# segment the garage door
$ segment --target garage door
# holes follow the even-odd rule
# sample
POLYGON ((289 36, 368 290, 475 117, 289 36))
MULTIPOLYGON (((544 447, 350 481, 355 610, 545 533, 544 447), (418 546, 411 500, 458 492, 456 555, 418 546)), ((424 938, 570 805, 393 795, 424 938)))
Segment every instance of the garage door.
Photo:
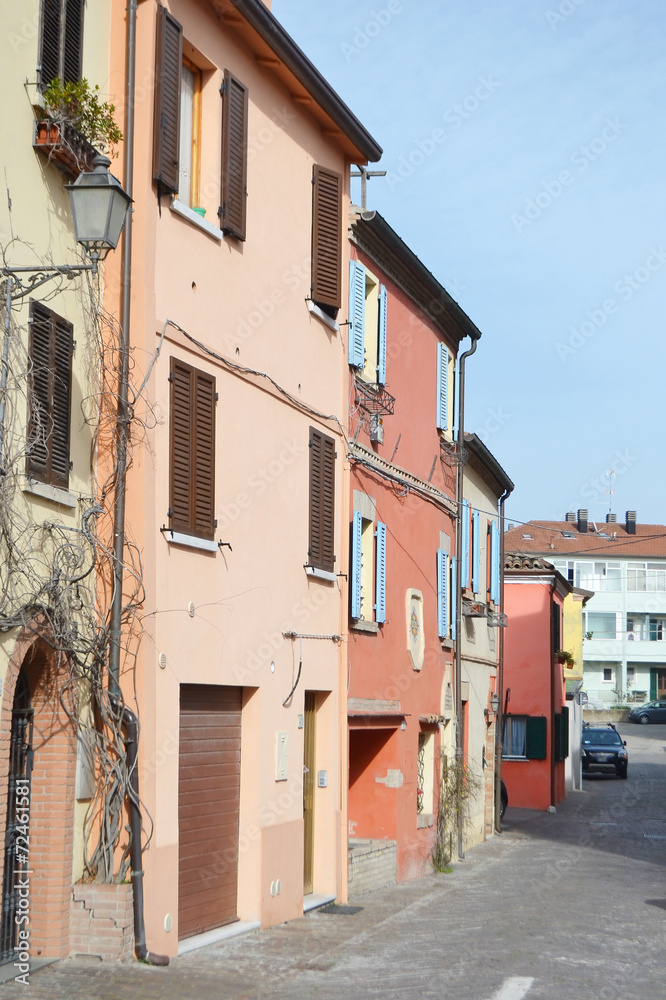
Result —
POLYGON ((181 689, 179 763, 179 938, 189 937, 237 920, 237 885, 240 787, 241 688, 203 685, 182 685, 181 689))

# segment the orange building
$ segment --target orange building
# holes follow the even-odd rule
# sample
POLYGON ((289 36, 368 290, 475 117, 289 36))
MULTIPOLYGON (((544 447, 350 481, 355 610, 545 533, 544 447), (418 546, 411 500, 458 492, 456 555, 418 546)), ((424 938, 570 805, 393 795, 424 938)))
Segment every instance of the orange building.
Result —
POLYGON ((562 648, 562 610, 565 597, 572 592, 572 586, 544 559, 507 553, 504 564, 505 611, 508 617, 504 649, 504 693, 502 774, 506 783, 510 805, 521 808, 545 809, 558 804, 565 796, 565 761, 569 748, 568 717, 563 664, 557 654, 562 648))

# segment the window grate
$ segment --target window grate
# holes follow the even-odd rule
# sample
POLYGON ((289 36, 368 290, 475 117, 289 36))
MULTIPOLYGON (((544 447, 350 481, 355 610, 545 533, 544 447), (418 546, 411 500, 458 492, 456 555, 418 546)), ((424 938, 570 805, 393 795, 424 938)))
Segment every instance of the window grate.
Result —
POLYGON ((423 813, 424 790, 425 782, 425 757, 426 735, 420 732, 419 737, 417 761, 417 814, 423 813))
POLYGON ((356 396, 356 405, 361 407, 370 413, 388 415, 392 415, 394 411, 395 398, 384 387, 377 383, 366 383, 356 378, 355 382, 356 396))

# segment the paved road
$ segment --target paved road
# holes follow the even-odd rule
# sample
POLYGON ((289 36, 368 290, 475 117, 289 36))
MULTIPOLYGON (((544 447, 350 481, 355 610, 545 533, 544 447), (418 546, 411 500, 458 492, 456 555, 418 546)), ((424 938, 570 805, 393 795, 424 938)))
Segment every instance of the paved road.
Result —
POLYGON ((32 973, 28 987, 10 982, 0 989, 7 998, 131 1000, 309 1000, 434 998, 448 1000, 662 1000, 666 994, 666 726, 619 726, 629 743, 630 768, 627 782, 601 774, 584 779, 584 792, 568 796, 555 815, 508 809, 504 833, 475 849, 449 874, 431 875, 417 883, 368 894, 355 902, 362 908, 352 913, 317 911, 300 920, 181 956, 166 970, 137 965, 112 966, 69 960, 32 973))

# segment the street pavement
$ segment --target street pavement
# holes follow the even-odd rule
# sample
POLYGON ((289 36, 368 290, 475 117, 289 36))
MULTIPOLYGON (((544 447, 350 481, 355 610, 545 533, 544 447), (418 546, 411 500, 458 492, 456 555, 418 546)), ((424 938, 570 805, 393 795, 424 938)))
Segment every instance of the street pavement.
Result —
POLYGON ((554 814, 508 808, 503 833, 469 851, 450 873, 432 874, 417 882, 366 894, 345 907, 317 910, 294 922, 213 945, 174 959, 168 969, 67 959, 31 973, 28 985, 8 981, 0 990, 6 998, 133 1000, 307 1000, 436 998, 442 1000, 664 1000, 666 993, 666 726, 619 725, 628 746, 631 761, 626 782, 608 774, 584 778, 584 791, 570 794, 554 814))

